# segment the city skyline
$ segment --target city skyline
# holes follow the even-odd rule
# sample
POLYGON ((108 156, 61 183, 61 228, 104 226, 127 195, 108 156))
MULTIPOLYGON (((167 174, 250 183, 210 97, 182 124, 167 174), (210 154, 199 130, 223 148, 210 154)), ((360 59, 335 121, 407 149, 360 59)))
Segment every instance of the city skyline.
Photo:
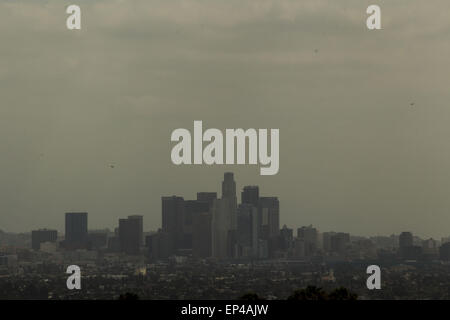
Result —
POLYGON ((409 231, 403 231, 398 235, 371 237, 354 236, 349 233, 332 231, 320 232, 315 226, 280 226, 280 200, 274 196, 263 196, 258 185, 246 185, 241 192, 241 202, 238 202, 235 177, 233 172, 224 172, 221 193, 206 191, 198 191, 196 199, 191 200, 175 195, 161 197, 161 211, 162 225, 154 232, 144 232, 144 217, 140 215, 130 215, 126 218, 120 218, 113 233, 108 229, 88 231, 88 212, 65 212, 65 233, 58 238, 56 230, 48 229, 31 230, 31 246, 33 250, 40 251, 43 244, 45 251, 72 251, 80 249, 105 253, 122 254, 145 257, 151 261, 166 260, 176 255, 198 259, 216 258, 220 260, 239 259, 243 260, 300 259, 356 259, 361 258, 368 259, 381 258, 431 261, 439 256, 446 261, 450 254, 450 237, 439 239, 423 239, 409 231))
POLYGON ((448 87, 450 72, 450 1, 373 0, 79 0, 71 2, 56 0, 0 0, 0 300, 90 300, 146 300, 164 313, 166 317, 227 317, 229 308, 236 317, 258 317, 256 310, 265 304, 264 317, 277 317, 278 309, 303 312, 303 300, 450 300, 450 91, 448 87))
MULTIPOLYGON (((441 237, 433 236, 423 236, 412 230, 408 230, 404 229, 390 234, 377 234, 371 235, 355 233, 351 233, 345 230, 332 229, 328 230, 321 229, 320 226, 314 225, 310 223, 304 223, 297 225, 289 225, 282 222, 283 212, 280 208, 279 225, 279 231, 282 227, 287 227, 296 230, 308 226, 313 226, 317 229, 319 233, 328 232, 346 232, 354 236, 368 237, 383 236, 388 236, 399 235, 404 232, 410 232, 422 239, 431 239, 439 240, 450 236, 450 231, 448 234, 441 237)), ((141 217, 141 228, 145 234, 156 232, 163 227, 163 219, 161 219, 161 224, 152 228, 145 228, 146 214, 133 214, 125 213, 115 222, 117 223, 110 226, 102 225, 86 226, 86 232, 104 230, 109 230, 109 232, 113 232, 119 226, 122 221, 135 217, 141 217)), ((242 184, 243 186, 240 191, 234 186, 232 191, 228 191, 229 194, 234 193, 237 199, 237 204, 241 204, 254 202, 255 197, 254 193, 256 192, 256 197, 267 197, 263 191, 260 195, 260 186, 252 184, 242 184)), ((67 229, 67 220, 66 223, 60 230, 52 226, 43 226, 24 231, 25 232, 12 232, 13 233, 28 233, 45 230, 57 231, 59 237, 66 236, 66 232, 62 232, 62 230, 67 229)), ((216 196, 224 193, 224 185, 222 185, 222 189, 218 192, 209 190, 198 191, 193 191, 197 196, 197 200, 202 197, 208 198, 208 195, 216 194, 216 196)), ((167 195, 165 196, 161 196, 161 199, 177 197, 184 202, 195 202, 196 200, 184 197, 183 195, 167 195)), ((76 213, 65 212, 64 214, 66 218, 72 214, 81 214, 86 215, 86 224, 88 224, 89 218, 89 212, 85 211, 76 213)), ((234 180, 234 173, 229 172, 224 175, 231 174, 234 180)), ((0 228, 1 231, 8 232, 12 231, 0 228)), ((161 215, 161 207, 158 213, 161 215)), ((232 181, 237 185, 236 181, 232 181)))
POLYGON ((249 289, 271 299, 283 299, 299 286, 313 285, 333 289, 344 285, 352 290, 363 299, 430 298, 448 298, 447 282, 450 257, 450 237, 439 239, 422 239, 412 232, 404 231, 397 235, 373 237, 362 237, 343 232, 321 232, 313 225, 280 227, 281 205, 277 196, 267 194, 256 185, 248 185, 241 189, 241 203, 238 199, 234 172, 224 172, 221 192, 198 191, 196 199, 186 199, 180 196, 161 196, 162 226, 155 232, 143 232, 143 215, 128 215, 119 219, 115 230, 89 230, 89 212, 65 212, 65 234, 58 236, 57 231, 49 229, 33 230, 29 235, 0 234, 0 273, 8 275, 0 278, 0 283, 9 288, 17 286, 17 290, 0 290, 1 297, 30 297, 44 299, 114 299, 122 291, 131 289, 144 299, 183 299, 190 298, 217 299, 241 297, 249 289), (65 288, 64 267, 75 264, 89 273, 84 285, 88 292, 69 292, 65 288), (366 266, 381 266, 384 290, 366 290, 366 266), (33 290, 29 279, 46 279, 46 281, 38 281, 40 290, 33 290), (408 283, 412 290, 405 290, 403 280, 414 278, 408 283), (417 285, 421 290, 414 290, 417 285))

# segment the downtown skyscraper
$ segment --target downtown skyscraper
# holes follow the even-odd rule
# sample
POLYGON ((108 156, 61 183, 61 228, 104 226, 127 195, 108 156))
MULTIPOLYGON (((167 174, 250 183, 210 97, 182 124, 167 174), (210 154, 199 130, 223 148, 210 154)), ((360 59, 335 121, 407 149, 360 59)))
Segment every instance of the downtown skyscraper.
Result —
POLYGON ((245 186, 242 192, 242 204, 238 204, 236 193, 236 184, 233 172, 225 172, 222 184, 221 196, 219 199, 216 192, 197 192, 197 200, 186 200, 182 197, 176 196, 162 196, 162 228, 152 235, 147 236, 146 243, 149 250, 149 256, 156 259, 173 255, 190 255, 200 258, 232 259, 236 258, 253 259, 272 257, 276 247, 279 235, 279 202, 277 197, 259 197, 259 186, 245 186))
POLYGON ((65 238, 64 247, 74 249, 85 248, 87 247, 88 235, 88 212, 70 212, 65 214, 65 238))
POLYGON ((231 258, 236 256, 236 242, 237 220, 237 209, 236 186, 233 173, 227 171, 224 175, 224 179, 222 183, 222 198, 215 201, 212 211, 212 237, 213 241, 212 248, 212 255, 216 258, 231 258))

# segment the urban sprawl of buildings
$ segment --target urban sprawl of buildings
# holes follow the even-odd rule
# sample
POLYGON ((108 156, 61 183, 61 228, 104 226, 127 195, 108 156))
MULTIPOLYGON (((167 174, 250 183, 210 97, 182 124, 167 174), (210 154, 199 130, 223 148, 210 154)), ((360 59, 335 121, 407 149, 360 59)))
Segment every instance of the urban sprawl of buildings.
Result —
MULTIPOLYGON (((73 264, 81 265, 91 280, 82 298, 113 298, 127 288, 149 298, 233 298, 246 291, 261 290, 260 294, 277 298, 289 294, 291 286, 313 284, 325 287, 331 284, 349 286, 357 291, 365 289, 365 268, 360 266, 376 263, 389 270, 383 277, 384 282, 391 281, 399 291, 384 292, 389 298, 430 297, 425 293, 406 291, 398 282, 399 277, 423 276, 416 271, 425 265, 431 276, 436 275, 436 283, 429 289, 440 298, 443 293, 449 296, 447 280, 437 275, 448 275, 450 256, 450 238, 435 239, 421 239, 408 232, 390 236, 360 237, 341 232, 320 232, 312 226, 303 226, 294 231, 286 226, 280 227, 280 205, 278 197, 260 197, 259 186, 245 186, 241 193, 241 203, 237 202, 236 187, 233 173, 228 172, 224 175, 221 198, 214 192, 197 192, 197 200, 186 200, 178 196, 162 196, 162 226, 158 231, 144 232, 142 215, 131 215, 118 221, 118 227, 112 232, 108 230, 88 230, 88 212, 71 212, 65 214, 65 234, 61 237, 56 230, 40 229, 24 234, 14 234, 0 231, 0 285, 9 290, 0 291, 0 297, 65 298, 75 295, 64 288, 64 267, 73 264), (149 286, 135 283, 135 276, 142 276, 149 286), (31 279, 45 279, 45 283, 37 281, 43 287, 37 290, 31 279), (27 278, 36 292, 29 293, 27 278), (52 281, 58 284, 55 289, 52 281), (269 278, 271 286, 266 285, 269 278), (171 283, 174 291, 169 290, 171 283)), ((421 280, 415 280, 412 285, 416 285, 421 280)), ((428 276, 426 283, 433 283, 428 276)))

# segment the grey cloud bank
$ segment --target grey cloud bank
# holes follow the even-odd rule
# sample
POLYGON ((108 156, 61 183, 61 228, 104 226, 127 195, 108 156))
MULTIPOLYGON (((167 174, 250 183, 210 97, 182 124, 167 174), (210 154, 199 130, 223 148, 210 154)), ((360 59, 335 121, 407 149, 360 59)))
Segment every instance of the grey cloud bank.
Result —
POLYGON ((388 234, 409 229, 422 236, 447 236, 450 222, 450 169, 448 87, 450 60, 448 1, 434 1, 432 6, 421 1, 377 1, 383 11, 383 30, 373 33, 365 28, 365 11, 370 1, 200 1, 76 1, 83 11, 83 29, 77 33, 65 29, 67 1, 0 1, 0 193, 0 230, 24 231, 42 227, 62 228, 64 211, 89 211, 90 227, 114 226, 121 215, 137 213, 144 214, 146 230, 160 227, 160 196, 173 193, 194 197, 193 190, 218 191, 217 181, 224 171, 234 171, 238 185, 258 184, 269 194, 279 195, 284 224, 299 225, 315 224, 322 230, 347 231, 356 234, 388 234), (260 176, 257 167, 223 166, 174 166, 171 161, 170 133, 176 128, 189 128, 195 119, 201 119, 212 128, 280 128, 280 170, 276 176, 260 176))

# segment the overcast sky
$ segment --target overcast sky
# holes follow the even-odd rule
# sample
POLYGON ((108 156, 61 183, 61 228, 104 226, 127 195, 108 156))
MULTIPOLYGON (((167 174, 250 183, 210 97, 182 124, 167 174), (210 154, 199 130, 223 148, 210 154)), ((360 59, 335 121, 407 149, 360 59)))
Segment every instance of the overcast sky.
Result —
POLYGON ((63 230, 65 211, 88 211, 90 228, 116 227, 119 217, 143 213, 145 230, 156 230, 161 224, 161 196, 176 194, 192 200, 197 191, 219 191, 224 171, 234 171, 239 192, 244 185, 258 184, 262 195, 280 197, 281 223, 293 227, 312 224, 322 231, 343 231, 359 235, 387 235, 407 230, 424 237, 450 236, 450 25, 448 0, 422 1, 417 0, 377 1, 347 0, 198 0, 0 1, 0 230, 23 232, 45 227, 63 230), (259 166, 174 166, 170 159, 170 133, 177 128, 193 129, 193 120, 202 120, 204 128, 280 128, 280 172, 274 176, 259 176, 259 166), (374 3, 381 5, 383 30, 369 31, 365 24, 367 6, 374 3), (66 30, 66 6, 77 3, 82 8, 82 31, 66 30))

